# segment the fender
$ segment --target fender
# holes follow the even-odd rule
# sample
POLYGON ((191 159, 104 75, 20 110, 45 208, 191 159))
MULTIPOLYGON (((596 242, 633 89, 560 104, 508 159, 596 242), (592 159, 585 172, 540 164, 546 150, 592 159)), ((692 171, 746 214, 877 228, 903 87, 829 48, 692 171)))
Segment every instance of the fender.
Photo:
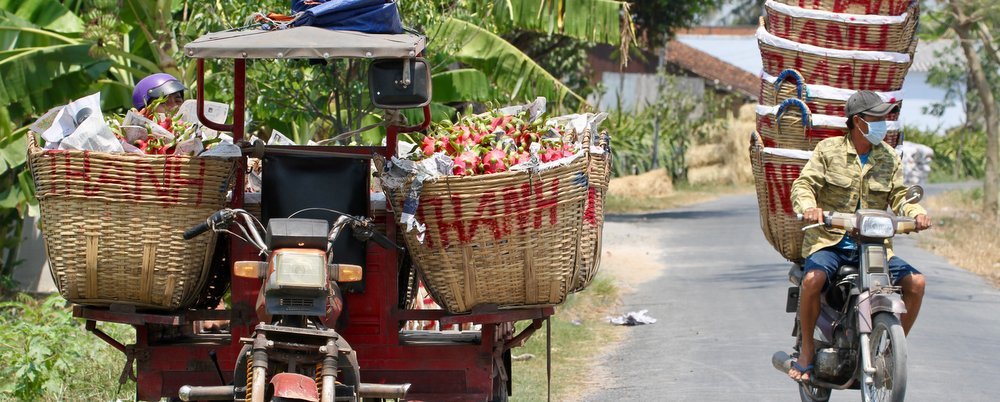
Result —
POLYGON ((902 314, 907 312, 906 306, 902 300, 900 294, 896 293, 880 293, 872 296, 871 301, 871 313, 873 314, 881 312, 890 312, 896 314, 902 314))

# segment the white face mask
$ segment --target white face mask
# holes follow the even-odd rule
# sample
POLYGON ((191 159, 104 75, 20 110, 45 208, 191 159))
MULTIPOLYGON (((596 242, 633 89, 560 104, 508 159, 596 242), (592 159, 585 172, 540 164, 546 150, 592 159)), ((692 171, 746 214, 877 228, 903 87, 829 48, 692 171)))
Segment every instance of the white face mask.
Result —
POLYGON ((865 124, 868 128, 867 133, 863 132, 866 139, 873 145, 877 145, 883 141, 887 133, 887 123, 883 120, 881 121, 869 122, 859 118, 860 120, 865 122, 865 124))

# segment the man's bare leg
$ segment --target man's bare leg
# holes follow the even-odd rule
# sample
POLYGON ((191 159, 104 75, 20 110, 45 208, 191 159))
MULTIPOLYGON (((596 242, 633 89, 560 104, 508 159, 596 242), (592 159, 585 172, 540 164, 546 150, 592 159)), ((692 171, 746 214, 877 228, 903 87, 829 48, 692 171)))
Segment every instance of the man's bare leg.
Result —
POLYGON ((908 334, 914 324, 919 312, 924 294, 925 288, 925 277, 921 274, 911 274, 902 278, 899 283, 902 289, 902 298, 906 306, 907 312, 901 315, 901 323, 905 334, 908 334))
MULTIPOLYGON (((805 368, 812 364, 815 351, 813 335, 820 308, 820 295, 826 281, 826 275, 823 271, 813 270, 807 273, 803 279, 799 299, 799 314, 802 343, 799 356, 796 362, 800 367, 805 368)), ((789 372, 790 377, 799 381, 809 380, 809 375, 793 367, 789 372)))

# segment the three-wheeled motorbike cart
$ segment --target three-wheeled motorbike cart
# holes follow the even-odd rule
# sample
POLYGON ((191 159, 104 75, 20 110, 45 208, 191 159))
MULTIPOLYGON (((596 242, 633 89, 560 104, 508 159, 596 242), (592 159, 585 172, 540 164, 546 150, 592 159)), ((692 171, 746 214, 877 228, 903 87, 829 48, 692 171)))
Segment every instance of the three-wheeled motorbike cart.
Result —
MULTIPOLYGON (((197 59, 198 116, 204 126, 231 134, 238 144, 244 139, 246 108, 246 67, 249 59, 330 59, 345 58, 368 60, 399 78, 395 80, 374 74, 370 78, 374 101, 389 109, 423 105, 424 124, 408 127, 401 123, 388 124, 386 146, 244 146, 263 161, 263 184, 259 207, 244 202, 245 157, 237 171, 229 208, 258 209, 264 223, 310 208, 332 209, 368 219, 389 239, 397 239, 397 226, 387 203, 370 190, 373 157, 395 155, 398 133, 425 130, 429 123, 429 75, 426 64, 417 63, 424 50, 425 38, 415 34, 385 35, 302 27, 271 31, 253 30, 229 31, 205 35, 185 47, 185 56, 197 59), (206 119, 204 109, 205 62, 213 59, 230 59, 234 67, 232 124, 222 124, 206 119)), ((336 324, 337 350, 319 349, 334 355, 355 356, 361 379, 349 397, 335 396, 335 400, 371 400, 394 399, 437 401, 504 401, 510 392, 511 348, 522 345, 554 311, 551 306, 505 309, 479 305, 469 314, 450 314, 443 310, 408 310, 407 302, 412 296, 413 273, 404 251, 345 235, 333 247, 334 262, 363 267, 361 281, 343 284, 343 311, 336 324), (405 331, 403 323, 410 320, 437 320, 444 326, 460 323, 480 324, 475 331, 405 331), (515 333, 514 321, 533 320, 521 333, 515 333)), ((138 400, 158 400, 163 397, 191 399, 303 400, 284 395, 249 395, 248 374, 256 363, 256 350, 273 347, 274 340, 257 344, 262 332, 275 329, 260 323, 256 309, 262 286, 261 277, 233 274, 232 269, 236 261, 261 261, 259 249, 230 237, 220 236, 211 279, 202 302, 191 308, 169 312, 149 312, 124 304, 107 307, 75 306, 73 315, 86 321, 86 328, 125 354, 128 360, 122 377, 136 380, 138 400), (130 324, 136 329, 136 344, 124 345, 96 327, 100 321, 130 324), (228 320, 228 333, 203 333, 191 330, 192 324, 209 320, 228 320), (226 309, 213 309, 227 287, 232 295, 226 309)), ((314 211, 297 216, 334 221, 336 217, 314 211)), ((305 350, 314 346, 288 341, 283 346, 305 350)))

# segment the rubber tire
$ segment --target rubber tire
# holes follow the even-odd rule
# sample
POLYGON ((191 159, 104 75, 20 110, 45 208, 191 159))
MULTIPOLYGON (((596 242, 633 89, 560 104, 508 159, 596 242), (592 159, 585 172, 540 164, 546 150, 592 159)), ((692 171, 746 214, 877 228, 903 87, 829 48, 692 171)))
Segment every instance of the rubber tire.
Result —
POLYGON ((881 312, 874 315, 872 331, 870 338, 871 345, 870 350, 873 355, 871 359, 876 371, 874 378, 876 385, 887 374, 891 376, 892 388, 888 397, 875 398, 867 392, 865 384, 861 384, 862 392, 862 400, 866 402, 886 401, 895 402, 903 402, 905 395, 907 375, 906 369, 907 351, 907 344, 903 329, 898 319, 893 313, 881 312), (889 346, 885 351, 892 354, 888 358, 891 363, 891 373, 886 370, 885 358, 879 358, 876 347, 883 334, 889 342, 889 346))
POLYGON ((799 394, 802 402, 827 402, 832 394, 832 390, 825 388, 819 388, 804 384, 799 384, 799 394))

